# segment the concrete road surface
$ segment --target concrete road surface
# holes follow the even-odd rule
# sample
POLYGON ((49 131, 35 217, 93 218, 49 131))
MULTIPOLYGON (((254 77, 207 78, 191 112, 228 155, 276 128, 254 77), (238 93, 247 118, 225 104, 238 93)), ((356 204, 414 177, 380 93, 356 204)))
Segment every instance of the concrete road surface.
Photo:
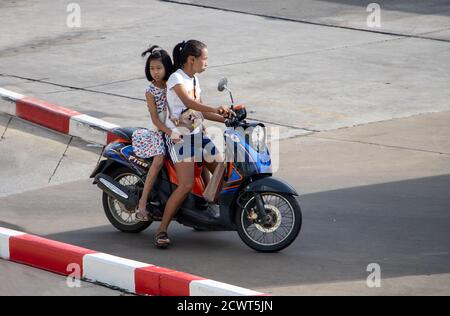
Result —
MULTIPOLYGON (((0 225, 128 258, 200 275, 212 279, 278 295, 341 294, 371 295, 450 294, 450 141, 450 5, 448 1, 436 0, 417 3, 408 1, 380 1, 380 27, 368 27, 367 3, 349 0, 329 1, 143 1, 78 1, 80 12, 80 27, 71 27, 67 1, 0 1, 0 19, 4 30, 0 39, 0 87, 55 103, 120 125, 148 126, 149 119, 144 100, 145 87, 144 61, 139 54, 151 44, 158 44, 170 51, 176 43, 192 38, 203 40, 209 48, 209 69, 200 76, 204 100, 211 105, 228 104, 228 95, 217 92, 216 85, 219 77, 228 76, 235 100, 246 104, 251 118, 281 129, 281 137, 278 175, 299 190, 304 222, 298 240, 284 251, 276 254, 259 254, 246 247, 234 232, 200 232, 175 224, 170 228, 174 246, 168 251, 154 250, 151 241, 156 225, 137 235, 127 235, 114 230, 103 214, 99 192, 87 177, 98 161, 100 149, 0 114, 0 225), (373 262, 381 267, 381 288, 367 287, 368 267, 373 262)), ((65 278, 10 263, 0 262, 0 278, 18 275, 17 288, 0 281, 0 294, 42 294, 42 284, 52 294, 64 287, 65 278)), ((61 293, 120 295, 88 284, 85 290, 64 289, 61 293)))
MULTIPOLYGON (((29 178, 40 184, 40 188, 17 193, 14 174, 15 167, 2 180, 1 216, 0 225, 123 257, 176 269, 220 281, 279 295, 354 294, 375 295, 402 294, 450 294, 450 221, 448 188, 450 183, 450 144, 448 140, 450 112, 443 112, 298 137, 281 142, 280 170, 276 175, 291 183, 300 193, 300 201, 303 212, 303 227, 299 237, 290 247, 279 253, 271 254, 257 253, 244 245, 235 232, 198 232, 175 223, 169 230, 174 244, 168 252, 155 249, 151 240, 156 228, 155 224, 142 233, 131 235, 118 232, 109 224, 103 213, 100 191, 86 178, 74 182, 71 175, 63 177, 66 168, 78 168, 79 174, 88 173, 95 165, 94 159, 75 165, 62 167, 59 183, 46 183, 55 166, 41 166, 41 174, 28 172, 29 178), (381 288, 369 288, 365 282, 370 273, 365 270, 371 262, 381 266, 381 288)), ((6 146, 9 137, 16 137, 15 142, 25 144, 35 135, 20 132, 17 126, 8 128, 0 145, 2 159, 6 150, 13 159, 18 154, 12 146, 6 146)), ((51 153, 53 141, 41 138, 35 154, 51 153)), ((31 165, 39 165, 30 154, 25 160, 31 165)), ((74 159, 79 154, 73 150, 74 158, 70 153, 64 159, 74 159)))

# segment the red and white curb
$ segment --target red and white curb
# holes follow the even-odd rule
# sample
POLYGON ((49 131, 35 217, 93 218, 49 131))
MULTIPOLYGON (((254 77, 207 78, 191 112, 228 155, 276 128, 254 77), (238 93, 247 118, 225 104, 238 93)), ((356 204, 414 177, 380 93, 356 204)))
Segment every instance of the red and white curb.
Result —
MULTIPOLYGON (((87 281, 91 281, 122 289, 135 294, 144 295, 177 296, 204 296, 208 295, 221 296, 244 296, 265 295, 258 292, 211 280, 189 274, 114 256, 16 231, 0 227, 0 258, 32 266, 67 276, 73 271, 68 268, 74 264, 80 267, 80 278, 87 281)), ((109 130, 119 126, 66 108, 0 88, 0 112, 26 120, 64 134, 77 137, 89 142, 105 145, 118 138, 109 130)))
POLYGON ((164 296, 260 296, 265 294, 259 292, 207 279, 193 275, 149 264, 131 260, 55 241, 13 230, 0 227, 0 258, 19 263, 24 264, 67 276, 72 275, 74 265, 79 268, 80 273, 79 278, 91 282, 96 282, 121 289, 139 295, 164 296))
POLYGON ((0 112, 17 117, 48 128, 67 135, 78 137, 88 142, 105 145, 116 139, 118 137, 109 131, 118 126, 114 124, 56 105, 31 97, 25 96, 6 89, 0 88, 0 112))

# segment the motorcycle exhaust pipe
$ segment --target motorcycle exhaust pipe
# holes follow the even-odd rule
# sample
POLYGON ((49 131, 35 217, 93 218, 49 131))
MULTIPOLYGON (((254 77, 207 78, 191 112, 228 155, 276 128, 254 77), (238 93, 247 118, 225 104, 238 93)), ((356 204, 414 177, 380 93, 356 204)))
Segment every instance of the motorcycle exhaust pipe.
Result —
POLYGON ((134 208, 138 206, 138 201, 137 192, 126 187, 122 185, 109 176, 101 173, 100 173, 95 176, 94 184, 95 182, 99 188, 104 192, 110 196, 116 199, 123 204, 128 207, 134 208))

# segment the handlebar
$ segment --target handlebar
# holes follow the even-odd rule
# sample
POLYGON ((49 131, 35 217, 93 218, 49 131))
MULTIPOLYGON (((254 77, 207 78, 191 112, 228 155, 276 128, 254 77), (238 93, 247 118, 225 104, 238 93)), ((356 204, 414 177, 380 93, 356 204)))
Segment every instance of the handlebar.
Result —
POLYGON ((228 127, 234 127, 239 126, 242 121, 244 121, 247 116, 247 112, 246 111, 245 106, 241 105, 236 105, 238 106, 232 106, 231 108, 234 112, 235 114, 236 115, 230 118, 229 118, 225 121, 225 125, 228 127))

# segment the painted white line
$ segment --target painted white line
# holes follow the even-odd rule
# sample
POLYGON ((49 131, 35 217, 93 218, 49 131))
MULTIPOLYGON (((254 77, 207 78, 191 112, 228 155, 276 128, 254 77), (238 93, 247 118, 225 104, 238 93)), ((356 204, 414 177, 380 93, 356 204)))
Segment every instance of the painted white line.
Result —
POLYGON ((20 236, 25 235, 25 233, 13 230, 0 227, 0 258, 7 260, 11 259, 10 258, 10 254, 9 241, 10 237, 16 236, 20 236))
POLYGON ((107 144, 108 131, 119 126, 93 117, 85 114, 73 116, 70 118, 69 131, 69 135, 75 136, 94 143, 105 145, 107 144))
POLYGON ((18 99, 22 99, 24 96, 2 88, 0 88, 0 112, 1 112, 14 116, 16 116, 16 100, 18 99))
POLYGON ((190 284, 190 296, 254 296, 264 294, 262 293, 251 290, 212 280, 199 280, 197 281, 192 281, 190 284))
POLYGON ((0 88, 0 98, 9 100, 15 102, 16 100, 24 98, 25 96, 21 94, 2 88, 0 88))
POLYGON ((95 254, 88 254, 83 257, 83 278, 88 280, 102 283, 120 288, 128 291, 134 293, 136 292, 135 285, 135 269, 148 267, 152 265, 132 260, 122 258, 102 253, 97 253, 95 254))
POLYGON ((89 126, 94 127, 100 128, 104 130, 109 130, 120 126, 100 119, 84 114, 79 114, 81 115, 76 115, 71 117, 72 120, 78 121, 89 126))
POLYGON ((1 112, 14 116, 16 116, 16 105, 15 101, 6 100, 4 99, 0 99, 0 112, 1 112))

